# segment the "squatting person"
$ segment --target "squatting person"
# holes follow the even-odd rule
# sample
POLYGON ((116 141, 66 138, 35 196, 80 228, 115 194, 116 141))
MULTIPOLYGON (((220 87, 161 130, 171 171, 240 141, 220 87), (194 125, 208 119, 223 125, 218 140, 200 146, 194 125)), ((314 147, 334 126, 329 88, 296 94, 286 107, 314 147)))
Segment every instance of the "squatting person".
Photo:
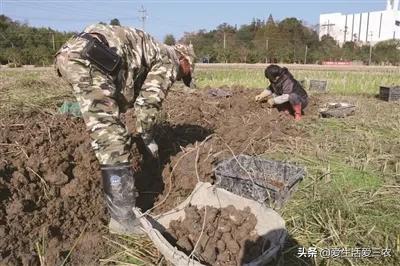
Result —
POLYGON ((162 103, 166 96, 168 90, 176 80, 182 80, 187 86, 191 85, 194 66, 194 53, 192 47, 180 44, 170 46, 162 44, 143 31, 127 27, 96 24, 87 27, 84 31, 68 40, 56 54, 55 65, 57 73, 71 85, 74 94, 80 106, 81 111, 92 141, 91 145, 101 166, 106 203, 111 216, 109 227, 110 232, 122 234, 137 234, 142 233, 139 224, 132 211, 136 203, 135 176, 131 165, 130 150, 131 139, 124 124, 120 120, 119 113, 128 107, 133 107, 136 115, 136 127, 149 151, 154 157, 158 157, 158 147, 154 139, 153 127, 156 122, 162 103))
POLYGON ((302 111, 307 107, 308 101, 308 96, 306 92, 299 82, 298 82, 288 70, 287 68, 283 68, 277 65, 272 64, 268 66, 265 70, 265 77, 269 80, 270 84, 264 91, 255 97, 255 101, 260 101, 268 99, 268 103, 270 107, 276 105, 279 109, 288 113, 294 113, 294 117, 296 121, 301 120, 302 115, 302 111))

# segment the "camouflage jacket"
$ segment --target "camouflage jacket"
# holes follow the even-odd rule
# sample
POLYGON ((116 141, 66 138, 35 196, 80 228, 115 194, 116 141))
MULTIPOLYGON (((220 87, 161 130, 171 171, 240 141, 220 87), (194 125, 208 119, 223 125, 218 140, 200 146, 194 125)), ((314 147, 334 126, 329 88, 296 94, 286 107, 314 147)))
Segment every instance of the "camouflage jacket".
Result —
MULTIPOLYGON (((109 45, 116 53, 122 57, 121 69, 114 79, 117 90, 123 94, 128 102, 132 102, 136 97, 141 89, 149 90, 161 90, 165 93, 172 85, 176 79, 179 66, 179 60, 173 47, 160 43, 148 34, 138 29, 128 27, 94 24, 85 28, 84 32, 91 33, 99 33, 105 37, 109 45)), ((85 39, 73 37, 60 49, 59 53, 64 52, 80 55, 80 53, 87 42, 85 39)), ((83 64, 86 61, 82 59, 83 64)))

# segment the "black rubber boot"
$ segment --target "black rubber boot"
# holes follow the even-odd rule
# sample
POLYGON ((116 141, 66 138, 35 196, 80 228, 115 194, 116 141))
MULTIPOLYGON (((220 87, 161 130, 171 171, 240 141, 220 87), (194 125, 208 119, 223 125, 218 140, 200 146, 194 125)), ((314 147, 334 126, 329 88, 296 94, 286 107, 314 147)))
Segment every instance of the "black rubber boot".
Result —
POLYGON ((101 167, 106 204, 111 216, 109 227, 110 232, 113 233, 127 235, 132 235, 145 234, 141 229, 139 221, 135 216, 132 210, 135 206, 137 194, 134 184, 134 177, 132 168, 127 164, 120 164, 122 165, 104 166, 101 167))

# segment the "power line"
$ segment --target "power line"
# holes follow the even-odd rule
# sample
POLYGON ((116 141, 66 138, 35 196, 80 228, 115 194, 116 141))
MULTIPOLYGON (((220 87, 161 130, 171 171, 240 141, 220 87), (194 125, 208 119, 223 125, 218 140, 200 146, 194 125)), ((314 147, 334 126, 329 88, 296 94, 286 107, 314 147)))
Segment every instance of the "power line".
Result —
POLYGON ((59 36, 62 35, 67 35, 67 36, 75 34, 76 32, 72 31, 68 32, 63 32, 55 30, 49 30, 46 28, 42 28, 47 32, 16 32, 16 31, 9 33, 11 32, 6 32, 2 31, 6 34, 12 36, 30 36, 34 37, 40 35, 49 35, 53 33, 59 36))
MULTIPOLYGON (((35 16, 21 17, 18 13, 11 17, 19 19, 50 21, 75 21, 79 22, 102 21, 109 20, 116 18, 131 21, 139 21, 138 17, 132 18, 131 14, 128 12, 132 7, 131 3, 122 4, 124 12, 117 12, 109 5, 98 5, 90 9, 84 7, 85 3, 76 1, 72 4, 65 3, 65 1, 44 2, 40 1, 44 4, 35 5, 35 16), (49 15, 50 14, 57 14, 57 17, 49 15), (102 15, 106 13, 106 17, 102 15)), ((32 9, 33 2, 18 1, 11 4, 14 10, 32 9)), ((8 1, 6 0, 0 0, 1 1, 8 1)), ((114 2, 112 2, 113 6, 114 2)))
MULTIPOLYGON (((91 10, 83 8, 78 5, 67 5, 64 3, 59 3, 55 4, 46 4, 34 6, 36 18, 33 17, 33 19, 39 18, 45 20, 51 14, 56 14, 60 17, 67 17, 72 20, 71 15, 72 13, 74 18, 80 18, 84 17, 86 19, 98 19, 99 14, 91 10)), ((32 9, 32 3, 23 3, 17 2, 19 3, 13 4, 15 10, 32 9)), ((110 15, 110 12, 105 13, 110 15)))
MULTIPOLYGON (((32 17, 13 17, 13 19, 24 21, 26 20, 28 21, 33 20, 52 21, 72 21, 83 22, 94 21, 107 20, 111 20, 115 18, 116 17, 102 17, 101 19, 99 18, 76 18, 78 17, 73 18, 69 17, 69 18, 52 18, 32 17)), ((117 17, 118 19, 123 20, 137 21, 138 20, 137 18, 127 17, 117 17)))
MULTIPOLYGON (((292 3, 296 4, 300 3, 302 4, 306 3, 313 4, 321 4, 321 0, 194 0, 189 2, 186 0, 147 0, 146 3, 178 3, 182 4, 193 3, 205 3, 209 4, 228 3, 233 4, 246 3, 244 4, 253 3, 265 4, 270 3, 292 3)), ((343 3, 350 4, 348 3, 358 4, 362 4, 381 3, 381 0, 327 0, 323 3, 335 3, 333 4, 343 3)), ((9 3, 25 2, 26 3, 60 3, 60 0, 3 0, 4 2, 9 3)), ((139 2, 141 1, 123 0, 114 0, 113 3, 126 3, 139 2)), ((92 1, 88 1, 86 2, 99 3, 109 3, 112 1, 106 0, 94 0, 92 1)), ((83 1, 79 0, 62 0, 62 2, 67 3, 79 3, 83 1)))
POLYGON ((138 10, 138 11, 140 15, 141 13, 140 18, 142 22, 142 30, 145 31, 145 23, 148 16, 147 15, 147 10, 145 9, 144 8, 142 4, 141 9, 138 10))
MULTIPOLYGON (((80 5, 69 5, 65 3, 64 2, 53 3, 49 3, 35 6, 35 14, 42 13, 47 15, 50 14, 54 14, 55 11, 58 14, 64 14, 69 15, 69 17, 73 13, 75 18, 78 14, 83 16, 88 17, 92 15, 98 15, 96 12, 91 9, 82 8, 82 6, 80 5)), ((32 3, 26 2, 18 2, 13 6, 17 9, 22 8, 28 8, 26 9, 32 8, 32 3)), ((78 3, 76 4, 82 4, 80 3, 76 2, 78 3)), ((111 12, 107 12, 108 14, 111 12)))

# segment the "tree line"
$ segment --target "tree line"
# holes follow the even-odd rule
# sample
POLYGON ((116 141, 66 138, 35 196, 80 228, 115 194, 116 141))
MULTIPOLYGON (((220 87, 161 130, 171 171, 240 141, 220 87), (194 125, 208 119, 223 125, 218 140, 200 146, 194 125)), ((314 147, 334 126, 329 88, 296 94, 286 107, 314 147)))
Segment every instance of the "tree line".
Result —
POLYGON ((15 66, 27 64, 32 65, 50 65, 53 61, 53 57, 55 53, 67 39, 73 35, 73 33, 56 31, 50 28, 40 28, 30 27, 28 24, 15 21, 1 14, 0 19, 0 63, 13 65, 15 66))
MULTIPOLYGON (((183 41, 192 43, 195 48, 196 53, 200 61, 214 63, 224 62, 233 63, 239 62, 242 63, 310 63, 317 64, 326 61, 359 61, 364 63, 400 65, 400 44, 399 40, 390 40, 378 43, 371 48, 367 43, 367 45, 356 42, 345 42, 341 48, 332 37, 327 35, 319 39, 317 27, 307 26, 301 21, 295 18, 287 18, 281 21, 275 21, 271 14, 266 21, 255 19, 250 23, 239 27, 231 25, 225 23, 220 25, 215 29, 210 31, 202 30, 191 33, 185 33, 183 41)), ((172 36, 167 36, 170 42, 172 36)))
MULTIPOLYGON (((10 66, 33 65, 44 66, 52 64, 54 59, 55 54, 67 40, 75 34, 75 32, 62 32, 54 30, 50 28, 38 28, 29 26, 28 24, 15 21, 3 15, 0 15, 0 64, 9 64, 10 66)), ((110 22, 111 25, 120 25, 119 19, 112 19, 110 22)), ((106 24, 103 21, 99 23, 106 24)))
MULTIPOLYGON (((199 62, 222 63, 263 63, 267 62, 282 63, 320 63, 324 61, 359 61, 364 63, 383 64, 400 65, 400 40, 390 40, 378 43, 371 50, 369 45, 364 45, 354 42, 346 42, 341 48, 331 36, 323 36, 320 40, 316 28, 308 26, 296 18, 288 18, 281 21, 275 21, 271 15, 266 21, 254 19, 248 24, 238 27, 224 23, 212 30, 200 30, 196 32, 186 33, 179 41, 193 44, 199 62)), ((55 53, 75 32, 62 32, 48 28, 40 28, 32 27, 27 24, 12 20, 4 15, 0 15, 0 63, 12 65, 51 65, 55 53)), ((177 40, 170 34, 165 37, 164 42, 168 44, 174 44, 177 40)), ((120 25, 118 19, 113 19, 109 24, 120 25)))

